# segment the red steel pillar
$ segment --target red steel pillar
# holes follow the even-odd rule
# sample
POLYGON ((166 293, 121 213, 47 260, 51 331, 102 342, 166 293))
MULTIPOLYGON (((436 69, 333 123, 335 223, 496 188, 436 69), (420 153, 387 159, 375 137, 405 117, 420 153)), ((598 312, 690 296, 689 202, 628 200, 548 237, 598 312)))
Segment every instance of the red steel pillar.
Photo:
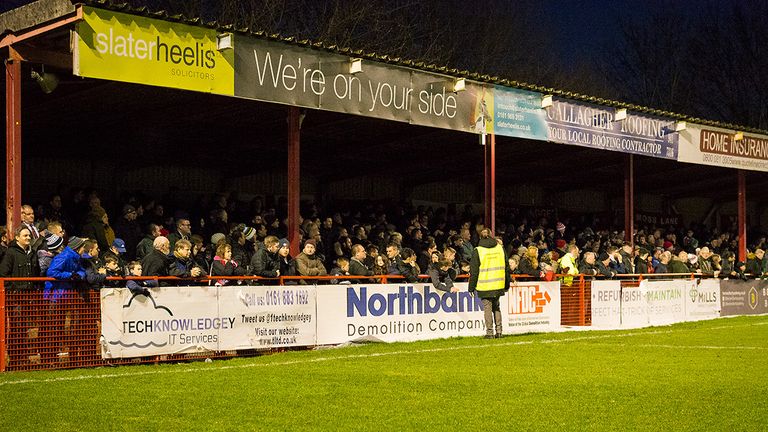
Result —
POLYGON ((624 174, 624 192, 625 198, 624 203, 625 225, 625 241, 629 242, 634 246, 634 240, 633 236, 634 226, 634 164, 633 155, 629 154, 627 158, 627 165, 624 174))
POLYGON ((489 139, 485 146, 485 177, 484 184, 485 188, 484 197, 484 203, 485 225, 495 234, 495 192, 496 188, 495 179, 495 135, 490 133, 489 139))
POLYGON ((294 105, 289 108, 288 122, 289 128, 288 151, 288 181, 287 201, 288 211, 288 238, 290 245, 290 254, 294 257, 298 255, 300 251, 299 221, 300 189, 300 109, 294 105))
POLYGON ((746 216, 746 189, 745 170, 737 170, 738 182, 738 199, 737 203, 738 211, 738 260, 744 262, 747 260, 747 254, 746 223, 747 225, 746 216))
POLYGON ((21 60, 7 59, 5 63, 6 83, 6 194, 7 232, 12 236, 13 231, 20 223, 21 191, 21 60))

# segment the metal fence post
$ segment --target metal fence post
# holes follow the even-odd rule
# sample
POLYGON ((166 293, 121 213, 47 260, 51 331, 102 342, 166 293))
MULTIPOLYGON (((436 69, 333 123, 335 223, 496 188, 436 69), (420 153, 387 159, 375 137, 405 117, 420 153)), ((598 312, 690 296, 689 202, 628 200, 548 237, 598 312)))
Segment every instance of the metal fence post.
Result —
POLYGON ((5 280, 0 277, 0 372, 4 372, 6 369, 7 354, 6 339, 6 309, 5 286, 5 280))
POLYGON ((580 310, 579 319, 579 326, 585 326, 586 322, 585 315, 586 311, 585 310, 585 283, 584 276, 582 273, 579 277, 580 282, 579 295, 579 312, 580 310))

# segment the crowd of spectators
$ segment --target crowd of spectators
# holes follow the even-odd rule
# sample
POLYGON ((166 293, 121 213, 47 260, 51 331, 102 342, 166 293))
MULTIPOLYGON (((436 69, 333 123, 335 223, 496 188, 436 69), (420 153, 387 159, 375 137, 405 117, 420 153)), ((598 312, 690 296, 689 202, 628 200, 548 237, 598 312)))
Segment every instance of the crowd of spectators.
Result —
MULTIPOLYGON (((103 203, 96 190, 76 190, 67 198, 55 193, 47 202, 37 206, 23 205, 21 212, 22 224, 9 234, 3 228, 0 244, 0 276, 13 277, 48 276, 58 280, 46 283, 45 295, 55 299, 65 290, 78 287, 125 286, 126 282, 111 280, 107 276, 176 276, 189 279, 210 275, 217 286, 240 283, 236 276, 258 276, 257 281, 284 276, 304 276, 288 283, 313 283, 319 280, 342 283, 347 276, 360 276, 350 282, 381 280, 381 275, 396 275, 415 283, 421 275, 428 275, 437 289, 452 291, 454 279, 469 272, 469 262, 484 225, 471 206, 438 208, 362 203, 324 212, 315 205, 305 205, 301 213, 299 255, 291 257, 283 202, 270 202, 260 197, 244 203, 231 194, 219 194, 188 208, 175 203, 173 192, 163 201, 125 194, 116 205, 103 203)), ((688 229, 677 227, 638 226, 632 243, 626 242, 624 232, 587 217, 573 218, 534 217, 519 210, 513 214, 497 216, 496 237, 504 246, 512 273, 549 281, 561 273, 568 284, 577 273, 590 277, 613 278, 623 274, 669 273, 679 275, 695 273, 717 277, 761 276, 766 273, 765 236, 755 236, 746 262, 736 262, 737 238, 734 233, 696 224, 688 229)), ((156 285, 158 281, 130 281, 127 286, 137 293, 156 285)), ((33 289, 33 283, 14 282, 10 289, 33 289)))

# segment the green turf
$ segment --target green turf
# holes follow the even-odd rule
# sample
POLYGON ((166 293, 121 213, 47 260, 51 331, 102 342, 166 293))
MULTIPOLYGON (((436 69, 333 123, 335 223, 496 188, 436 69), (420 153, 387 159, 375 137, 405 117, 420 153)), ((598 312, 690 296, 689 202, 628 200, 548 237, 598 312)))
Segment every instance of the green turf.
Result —
POLYGON ((111 430, 141 431, 196 430, 656 430, 744 431, 768 430, 768 316, 733 318, 628 331, 576 332, 517 336, 496 340, 465 338, 403 344, 377 344, 328 350, 290 352, 255 358, 173 365, 143 366, 50 372, 0 374, 0 431, 111 430))

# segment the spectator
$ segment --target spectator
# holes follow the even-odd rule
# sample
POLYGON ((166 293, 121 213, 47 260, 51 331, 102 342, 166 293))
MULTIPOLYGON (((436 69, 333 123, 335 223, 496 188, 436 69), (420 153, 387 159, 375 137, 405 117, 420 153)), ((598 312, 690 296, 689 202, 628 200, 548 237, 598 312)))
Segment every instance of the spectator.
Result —
MULTIPOLYGON (((9 246, 0 264, 0 277, 14 277, 23 278, 36 277, 40 274, 38 257, 31 247, 32 243, 32 234, 28 224, 21 224, 15 231, 14 240, 9 246)), ((11 292, 34 289, 34 283, 30 281, 14 282, 7 282, 6 288, 11 292)))
POLYGON ((559 261, 560 267, 560 272, 567 275, 561 279, 565 286, 571 286, 573 282, 573 276, 580 274, 576 263, 577 263, 579 255, 579 248, 575 245, 570 245, 567 247, 568 251, 559 261))
POLYGON ((183 239, 179 239, 176 243, 173 254, 173 256, 168 265, 168 275, 183 278, 195 278, 207 275, 207 272, 196 264, 191 258, 192 246, 188 240, 183 239))
MULTIPOLYGON (((153 250, 145 256, 141 262, 143 270, 143 274, 146 276, 159 276, 161 277, 168 276, 168 267, 172 260, 168 255, 170 251, 170 245, 168 239, 163 236, 159 236, 154 239, 153 246, 153 250)), ((168 285, 164 282, 159 285, 168 285)))
POLYGON ((75 289, 80 290, 85 287, 79 284, 86 279, 86 271, 82 266, 80 252, 83 250, 84 240, 77 237, 71 237, 67 246, 63 248, 61 252, 54 257, 45 275, 56 279, 56 281, 46 281, 45 285, 43 299, 56 303, 60 299, 65 291, 75 289))
MULTIPOLYGON (((116 256, 111 254, 105 256, 103 260, 107 278, 114 277, 121 277, 121 278, 125 276, 125 267, 121 265, 116 256)), ((121 280, 106 280, 103 284, 107 287, 114 288, 121 287, 125 283, 121 280)))
POLYGON ((597 276, 600 272, 597 265, 595 257, 595 253, 591 251, 588 251, 583 254, 583 258, 579 265, 579 273, 583 274, 587 276, 597 276))
POLYGON ((510 272, 510 274, 520 274, 519 267, 520 258, 516 255, 511 255, 508 260, 508 264, 510 272))
POLYGON ((609 254, 604 251, 599 257, 597 264, 598 271, 600 275, 606 278, 610 279, 616 276, 616 272, 611 266, 611 258, 609 254))
POLYGON ((290 245, 288 240, 282 237, 279 241, 278 258, 280 266, 280 276, 296 276, 295 264, 293 259, 290 255, 290 245))
MULTIPOLYGON (((134 296, 139 294, 147 296, 151 295, 149 288, 154 288, 158 286, 158 281, 153 279, 135 280, 127 280, 126 286, 134 296)), ((140 262, 136 261, 130 261, 127 266, 129 276, 136 277, 142 276, 142 266, 140 262)))
POLYGON ((690 270, 687 264, 687 259, 688 253, 684 250, 682 248, 676 256, 670 256, 670 259, 667 265, 668 272, 674 274, 679 274, 690 273, 690 270))
MULTIPOLYGON (((213 256, 209 260, 207 256, 207 252, 202 236, 196 234, 190 235, 190 242, 192 246, 191 258, 195 263, 199 267, 205 269, 210 269, 211 265, 213 261, 213 256)), ((241 267, 245 269, 245 265, 241 267)))
MULTIPOLYGON (((341 257, 336 260, 336 267, 333 268, 330 273, 331 276, 343 276, 341 277, 349 276, 350 263, 348 258, 341 257)), ((347 279, 340 280, 336 279, 331 279, 330 282, 332 284, 348 284, 351 282, 347 279)))
POLYGON ((130 204, 126 204, 122 210, 122 215, 115 224, 114 229, 115 235, 124 241, 126 250, 125 255, 125 259, 132 260, 136 258, 137 247, 142 238, 142 232, 137 220, 138 214, 136 208, 130 204))
POLYGON ((91 288, 98 289, 104 285, 107 271, 99 255, 99 246, 96 240, 89 239, 84 241, 83 250, 81 253, 81 264, 86 272, 86 281, 91 288))
MULTIPOLYGON (((137 246, 136 251, 136 259, 142 261, 154 248, 154 243, 155 239, 161 236, 161 226, 151 223, 147 227, 147 235, 141 240, 137 246)), ((146 266, 144 266, 144 270, 146 274, 146 266)))
POLYGON ((402 266, 402 259, 400 255, 400 251, 397 244, 391 242, 385 249, 387 257, 389 261, 388 266, 389 264, 388 274, 397 275, 401 274, 400 269, 402 266))
MULTIPOLYGON (((232 247, 227 243, 220 243, 216 249, 216 253, 211 268, 211 276, 244 276, 247 270, 236 261, 232 259, 232 247)), ((215 281, 217 286, 223 286, 230 285, 234 282, 230 280, 222 278, 215 281)))
MULTIPOLYGON (((116 238, 108 250, 103 252, 102 259, 106 262, 105 258, 108 256, 113 256, 117 260, 119 268, 125 269, 126 265, 126 261, 123 259, 124 255, 127 251, 126 244, 122 239, 116 238)), ((123 269, 123 274, 125 272, 123 269)))
POLYGON ((459 291, 457 287, 454 286, 453 279, 455 276, 455 271, 453 271, 452 263, 448 260, 444 259, 436 263, 431 263, 428 272, 428 274, 434 287, 441 291, 454 293, 459 291))
POLYGON ((521 260, 519 266, 520 274, 523 274, 531 276, 535 278, 539 278, 540 276, 538 257, 539 252, 537 246, 529 246, 525 255, 521 260))
MULTIPOLYGON (((349 264, 349 276, 371 276, 373 275, 372 271, 363 264, 366 254, 365 248, 361 245, 357 244, 352 246, 352 257, 349 264)), ((361 279, 354 279, 351 283, 362 283, 367 280, 361 279)))
POLYGON ((177 241, 182 240, 190 240, 191 232, 191 223, 189 219, 183 218, 179 218, 176 222, 176 230, 168 235, 168 239, 170 243, 170 249, 175 251, 175 245, 177 241))
MULTIPOLYGON (((295 259, 296 269, 299 275, 304 276, 326 276, 327 274, 326 268, 316 254, 316 240, 310 239, 305 242, 303 250, 295 259)), ((301 280, 301 284, 312 283, 312 281, 301 280)))
MULTIPOLYGON (((386 255, 378 255, 375 260, 372 268, 371 269, 374 275, 385 275, 389 274, 389 261, 386 255)), ((377 280, 381 281, 384 279, 379 279, 377 280)))
POLYGON ((409 248, 404 248, 400 255, 402 259, 399 263, 398 274, 402 275, 408 283, 417 283, 419 280, 420 269, 416 261, 416 255, 415 251, 409 248))
POLYGON ((763 259, 765 255, 764 250, 760 248, 756 248, 754 253, 748 254, 748 259, 746 263, 746 273, 751 275, 756 278, 762 276, 764 272, 763 265, 763 259))
POLYGON ((39 271, 41 275, 45 275, 50 264, 54 256, 61 252, 65 245, 63 239, 57 235, 48 233, 46 237, 46 248, 41 248, 38 252, 39 271))
POLYGON ((701 274, 708 275, 714 275, 714 271, 713 264, 711 259, 713 254, 707 246, 703 246, 698 253, 698 267, 701 274))
POLYGON ((82 234, 89 239, 94 239, 98 244, 101 250, 108 250, 115 238, 115 233, 109 225, 109 219, 107 214, 102 207, 96 207, 90 211, 86 219, 86 224, 82 230, 82 234))
POLYGON ((253 256, 251 263, 251 274, 257 276, 264 278, 278 278, 280 275, 280 263, 277 253, 280 248, 280 246, 278 238, 274 236, 267 236, 264 241, 264 247, 258 249, 253 256))
POLYGON ((36 241, 42 236, 38 229, 35 222, 35 213, 33 207, 25 204, 21 208, 21 225, 25 227, 30 231, 31 239, 31 246, 34 250, 41 245, 43 241, 36 241))
POLYGON ((639 248, 638 253, 635 258, 634 270, 635 274, 650 274, 654 272, 654 268, 652 262, 652 257, 649 256, 649 251, 644 248, 639 248))
POLYGON ((668 250, 661 253, 659 258, 659 262, 655 269, 654 268, 654 273, 658 273, 660 274, 667 273, 671 273, 668 266, 672 258, 672 254, 668 250))

